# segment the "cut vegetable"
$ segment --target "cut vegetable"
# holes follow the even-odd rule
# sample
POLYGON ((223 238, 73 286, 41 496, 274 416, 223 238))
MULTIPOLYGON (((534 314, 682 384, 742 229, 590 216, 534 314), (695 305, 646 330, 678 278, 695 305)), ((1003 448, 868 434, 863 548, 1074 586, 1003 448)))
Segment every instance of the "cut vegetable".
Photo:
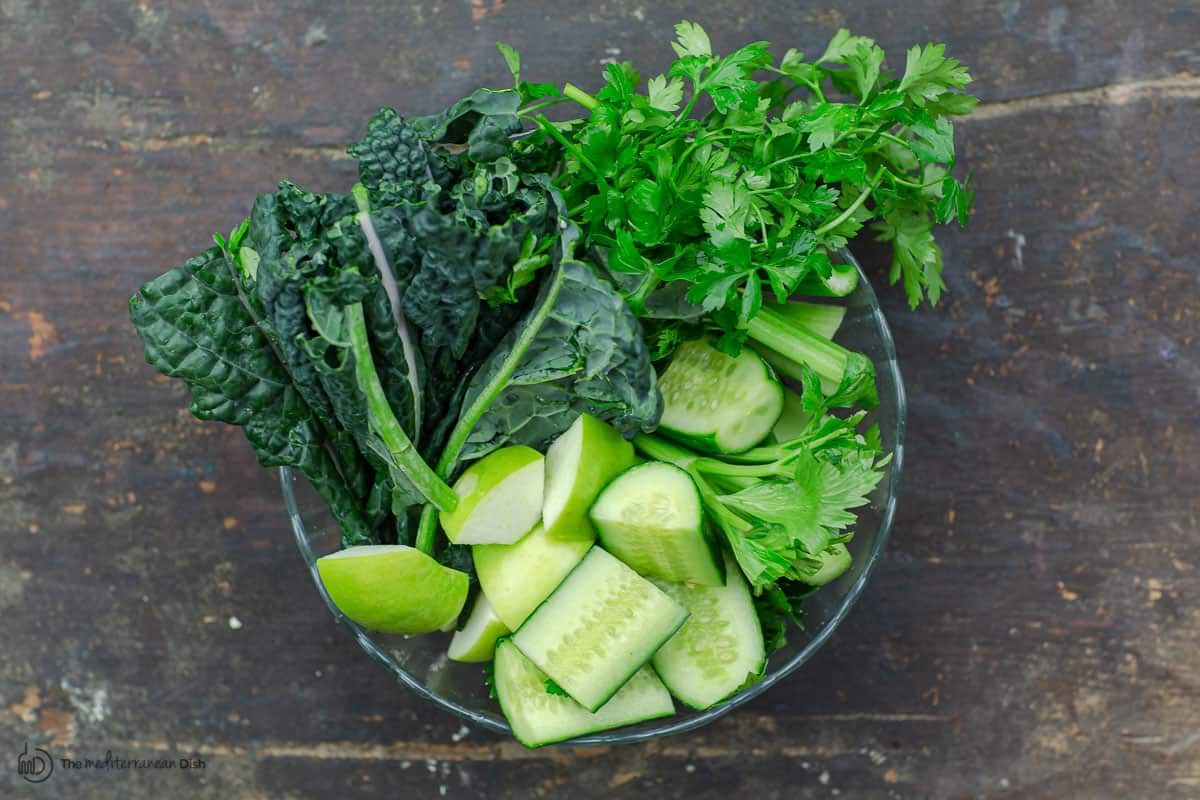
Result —
POLYGON ((454 511, 441 513, 440 522, 450 541, 459 544, 512 544, 526 535, 540 519, 543 499, 544 477, 544 457, 530 447, 517 445, 497 450, 475 463, 462 474, 453 486, 459 501, 454 511))
POLYGON ((819 554, 821 565, 816 572, 806 575, 800 575, 802 582, 815 586, 823 586, 838 578, 848 570, 852 562, 852 557, 845 545, 840 543, 835 543, 819 554))
POLYGON ((805 411, 799 394, 785 387, 783 411, 773 428, 772 432, 778 442, 787 442, 799 437, 804 431, 810 420, 812 415, 805 411))
POLYGON ((824 338, 833 339, 840 327, 846 313, 845 306, 795 301, 784 303, 764 303, 766 307, 793 323, 802 326, 824 338))
POLYGON ((545 485, 542 518, 547 534, 552 537, 578 536, 588 531, 587 510, 605 485, 616 476, 634 464, 634 452, 631 444, 609 425, 584 413, 548 449, 545 460, 545 485))
POLYGON ((738 356, 732 357, 718 351, 704 339, 681 343, 660 380, 660 388, 666 403, 659 429, 701 450, 720 453, 735 453, 749 449, 766 437, 782 411, 783 397, 781 385, 763 359, 747 347, 738 356))
POLYGON ((525 622, 511 637, 523 653, 587 710, 596 711, 644 664, 687 618, 687 611, 645 578, 601 548, 595 546, 547 600, 525 622))
POLYGON ((522 744, 532 748, 590 733, 671 715, 675 710, 669 692, 651 667, 644 666, 628 680, 612 698, 595 712, 590 712, 569 697, 550 693, 547 688, 548 676, 523 654, 509 637, 497 643, 494 670, 494 684, 501 707, 513 730, 514 735, 522 744))
POLYGON ((478 545, 472 548, 476 573, 482 589, 500 620, 512 630, 517 629, 525 620, 557 587, 568 574, 583 558, 591 547, 591 542, 582 536, 558 540, 550 539, 540 525, 517 543, 510 545, 478 545))
POLYGON ((463 628, 455 632, 448 648, 448 659, 461 662, 484 662, 490 660, 493 656, 497 640, 510 632, 509 628, 499 619, 485 594, 479 593, 469 617, 463 628))
POLYGON ((708 708, 726 699, 761 673, 765 664, 766 655, 761 627, 748 586, 736 564, 726 556, 726 581, 723 587, 694 587, 657 581, 656 585, 689 611, 690 616, 678 632, 660 648, 651 662, 674 696, 690 707, 701 710, 708 708))
POLYGON ((382 632, 410 635, 435 631, 457 617, 466 601, 469 579, 466 573, 443 566, 429 556, 411 547, 399 545, 371 545, 348 548, 318 559, 317 568, 323 584, 332 601, 344 615, 365 628, 382 632))
POLYGON ((634 467, 623 473, 606 487, 589 512, 602 546, 641 574, 675 582, 692 582, 708 586, 720 586, 724 580, 719 553, 715 541, 704 532, 700 495, 690 475, 680 467, 660 462, 651 462, 634 467))
POLYGON ((764 307, 748 325, 749 344, 780 374, 798 381, 803 380, 803 366, 807 366, 819 376, 824 393, 828 395, 838 391, 853 392, 846 400, 858 400, 866 409, 878 406, 874 364, 865 355, 851 351, 801 325, 794 324, 781 314, 764 307))

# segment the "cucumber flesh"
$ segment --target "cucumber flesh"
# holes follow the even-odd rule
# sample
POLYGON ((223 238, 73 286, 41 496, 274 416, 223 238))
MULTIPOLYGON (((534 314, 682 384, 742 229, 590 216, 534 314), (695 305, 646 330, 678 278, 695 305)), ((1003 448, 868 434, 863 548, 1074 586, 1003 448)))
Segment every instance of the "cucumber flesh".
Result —
POLYGON ((801 435, 811 420, 812 415, 803 409, 801 398, 799 394, 785 387, 783 411, 772 430, 773 435, 780 442, 785 442, 793 440, 801 435))
POLYGON ((481 592, 477 597, 471 613, 462 629, 456 631, 449 645, 447 655, 450 660, 469 663, 484 662, 492 659, 497 640, 510 632, 509 628, 497 617, 485 594, 481 592))
POLYGON ((718 351, 704 339, 681 343, 659 382, 665 404, 659 429, 701 450, 720 453, 737 453, 753 447, 767 436, 781 413, 783 405, 782 386, 764 360, 749 348, 743 348, 738 356, 732 357, 718 351))
POLYGON ((610 700, 592 713, 570 698, 548 693, 546 686, 548 676, 523 654, 509 637, 497 643, 494 670, 494 684, 502 710, 518 740, 528 747, 533 748, 591 733, 672 715, 675 710, 669 692, 651 667, 644 666, 630 678, 610 700))
POLYGON ((536 608, 549 596, 592 547, 588 539, 551 539, 540 524, 517 543, 510 545, 476 545, 472 551, 476 572, 481 588, 501 621, 511 630, 517 629, 536 608))
POLYGON ((674 696, 690 707, 701 711, 726 699, 762 673, 767 657, 761 628, 748 586, 736 564, 726 558, 726 581, 723 587, 688 586, 655 581, 660 588, 689 611, 690 616, 677 633, 661 647, 652 660, 653 665, 674 696))
POLYGON ((835 580, 847 571, 851 565, 852 558, 845 544, 837 543, 832 545, 820 554, 819 557, 822 563, 819 569, 814 573, 801 577, 801 582, 814 586, 823 586, 835 580))
POLYGON ((593 547, 581 562, 511 637, 520 650, 584 708, 595 712, 642 667, 687 618, 686 610, 646 579, 600 547, 593 547))
POLYGON ((720 586, 724 580, 720 559, 714 540, 705 534, 699 492, 690 475, 678 466, 660 462, 650 462, 627 470, 611 482, 598 497, 589 514, 601 544, 611 553, 643 575, 679 583, 692 582, 709 586, 720 586))

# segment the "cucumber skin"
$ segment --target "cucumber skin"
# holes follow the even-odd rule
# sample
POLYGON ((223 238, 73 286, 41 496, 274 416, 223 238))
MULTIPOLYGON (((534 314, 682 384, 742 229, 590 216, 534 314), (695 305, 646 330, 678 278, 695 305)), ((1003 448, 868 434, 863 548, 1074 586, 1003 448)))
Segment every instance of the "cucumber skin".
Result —
MULTIPOLYGON (((673 697, 687 707, 697 711, 703 711, 716 706, 734 696, 748 686, 758 682, 764 677, 768 654, 767 655, 764 643, 762 657, 753 669, 748 669, 746 679, 724 696, 706 705, 692 703, 663 678, 673 697)), ((750 593, 749 587, 739 573, 736 578, 742 580, 744 590, 750 598, 750 618, 758 634, 759 641, 762 642, 762 632, 753 603, 753 597, 750 593)), ((663 657, 661 647, 652 660, 661 679, 664 673, 658 666, 663 657)), ((736 562, 729 557, 723 556, 726 572, 738 569, 736 562)), ((720 591, 719 587, 700 587, 700 590, 720 591)))
MULTIPOLYGON (((593 707, 584 706, 581 702, 580 705, 589 711, 593 713, 612 698, 639 669, 649 663, 653 657, 654 653, 680 629, 686 621, 689 615, 686 609, 682 609, 684 612, 678 621, 653 647, 650 651, 645 661, 640 663, 624 676, 615 689, 602 699, 598 704, 593 707)), ((508 638, 514 637, 524 628, 551 599, 558 590, 570 579, 571 575, 585 563, 592 550, 603 549, 596 546, 593 546, 580 562, 578 562, 561 582, 558 587, 533 610, 522 624, 508 638)), ((516 645, 515 637, 514 639, 512 644, 516 645)))
POLYGON ((783 406, 782 400, 784 387, 776 372, 761 354, 747 347, 743 349, 743 354, 748 352, 758 357, 762 365, 765 379, 776 387, 781 398, 780 412, 766 429, 760 438, 745 447, 734 449, 723 447, 717 440, 717 432, 699 434, 680 430, 660 422, 657 430, 677 441, 701 452, 719 455, 740 453, 753 448, 766 439, 782 414, 783 406))
MULTIPOLYGON (((596 532, 599 543, 610 552, 604 525, 593 516, 593 510, 613 484, 630 474, 649 465, 665 464, 679 470, 687 476, 695 494, 700 511, 699 534, 703 541, 716 574, 720 576, 720 582, 715 584, 702 584, 708 586, 724 586, 726 573, 719 544, 711 529, 705 523, 705 517, 699 489, 691 475, 684 470, 667 462, 649 461, 631 467, 615 477, 600 491, 588 512, 588 520, 596 532)), ((658 575, 652 577, 662 579, 658 575)))
MULTIPOLYGON (((534 749, 547 745, 569 740, 576 737, 604 731, 674 715, 675 707, 660 709, 649 708, 646 713, 626 719, 613 725, 598 724, 593 727, 582 728, 556 738, 538 739, 527 738, 518 733, 510 715, 502 700, 502 694, 497 686, 497 700, 515 738, 527 748, 534 749)), ((498 656, 503 648, 511 647, 521 653, 509 635, 497 640, 496 651, 498 656)), ((500 680, 498 673, 494 679, 498 685, 500 680)), ((652 667, 646 665, 644 668, 654 672, 652 667)), ((520 654, 521 658, 528 660, 526 656, 520 654)), ((493 661, 493 669, 498 671, 493 661)), ((661 678, 654 674, 661 682, 661 678)))

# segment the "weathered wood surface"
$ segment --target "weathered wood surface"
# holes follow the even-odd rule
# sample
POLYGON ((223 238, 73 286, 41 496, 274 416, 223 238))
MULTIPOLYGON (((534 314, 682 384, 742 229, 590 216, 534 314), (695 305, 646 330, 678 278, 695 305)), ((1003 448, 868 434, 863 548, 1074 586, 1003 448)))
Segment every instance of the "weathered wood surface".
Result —
MULTIPOLYGON (((477 0, 445 3, 5 2, 0 4, 0 741, 3 797, 126 798, 196 797, 709 798, 1200 798, 1200 315, 1196 213, 1200 208, 1200 13, 1194 3, 1034 2, 775 4, 530 3, 477 0), (421 704, 361 653, 326 616, 293 548, 273 474, 258 469, 238 432, 188 418, 183 387, 155 379, 128 324, 123 304, 134 289, 239 220, 253 195, 284 175, 317 188, 345 187, 352 169, 338 154, 379 104, 428 113, 480 83, 502 83, 497 38, 523 49, 528 74, 589 84, 605 59, 631 58, 650 70, 666 64, 670 24, 685 15, 707 24, 719 46, 760 38, 813 51, 840 25, 876 36, 895 55, 911 42, 944 39, 980 78, 981 112, 961 129, 963 159, 978 172, 977 210, 968 231, 946 233, 949 303, 910 313, 896 291, 883 293, 912 397, 905 492, 887 558, 851 618, 818 657, 782 686, 704 730, 642 746, 529 753, 421 704), (26 741, 63 755, 200 756, 204 772, 58 773, 38 787, 17 778, 16 758, 26 741)), ((862 258, 881 273, 884 254, 866 246, 862 258)))

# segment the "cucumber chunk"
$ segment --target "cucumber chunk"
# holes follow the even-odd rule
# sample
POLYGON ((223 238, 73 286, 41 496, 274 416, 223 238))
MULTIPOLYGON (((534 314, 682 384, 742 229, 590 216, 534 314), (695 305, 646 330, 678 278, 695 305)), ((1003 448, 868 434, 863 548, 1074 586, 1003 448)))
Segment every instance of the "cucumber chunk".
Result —
POLYGON ((571 698, 549 693, 546 684, 548 676, 523 654, 509 637, 497 643, 494 670, 494 684, 501 708, 519 742, 532 748, 591 733, 672 715, 674 708, 669 692, 651 667, 644 666, 630 678, 610 700, 593 713, 584 708, 571 698))
POLYGON ((844 544, 837 543, 832 545, 818 556, 822 563, 815 573, 800 576, 801 582, 814 586, 823 586, 835 580, 848 570, 852 562, 851 554, 844 544))
POLYGON ((587 510, 606 484, 635 463, 633 446, 609 425, 584 413, 548 449, 545 462, 545 483, 542 518, 547 534, 553 539, 588 533, 587 510))
POLYGON ((511 545, 476 545, 472 550, 476 573, 482 589, 500 620, 511 630, 517 629, 527 618, 557 587, 586 554, 592 545, 587 538, 551 540, 540 525, 516 543, 511 545))
POLYGON ((689 610, 689 618, 675 635, 662 646, 652 659, 653 665, 674 696, 691 708, 703 710, 723 701, 762 673, 767 657, 761 628, 748 586, 736 564, 725 557, 726 583, 721 587, 690 586, 654 581, 665 593, 689 610))
POLYGON ((776 439, 781 442, 791 441, 801 435, 811 420, 812 415, 805 411, 799 394, 785 387, 783 411, 773 428, 772 432, 776 439))
POLYGON ((783 388, 772 371, 759 355, 747 347, 736 357, 725 355, 702 339, 682 343, 660 378, 660 387, 665 403, 660 425, 662 431, 700 450, 719 453, 735 453, 749 449, 767 437, 783 409, 783 388))
POLYGON ((595 546, 543 604, 525 622, 511 637, 520 650, 584 708, 595 712, 642 667, 687 618, 687 611, 654 585, 605 550, 595 546))
POLYGON ((490 661, 493 656, 497 640, 511 631, 497 616, 485 594, 479 592, 471 613, 462 629, 455 632, 449 645, 447 655, 450 660, 472 663, 490 661))
POLYGON ((627 470, 611 482, 600 495, 589 514, 603 547, 641 574, 679 583, 689 582, 718 587, 724 580, 719 554, 714 540, 705 534, 699 492, 690 475, 680 467, 660 462, 650 462, 627 470))

